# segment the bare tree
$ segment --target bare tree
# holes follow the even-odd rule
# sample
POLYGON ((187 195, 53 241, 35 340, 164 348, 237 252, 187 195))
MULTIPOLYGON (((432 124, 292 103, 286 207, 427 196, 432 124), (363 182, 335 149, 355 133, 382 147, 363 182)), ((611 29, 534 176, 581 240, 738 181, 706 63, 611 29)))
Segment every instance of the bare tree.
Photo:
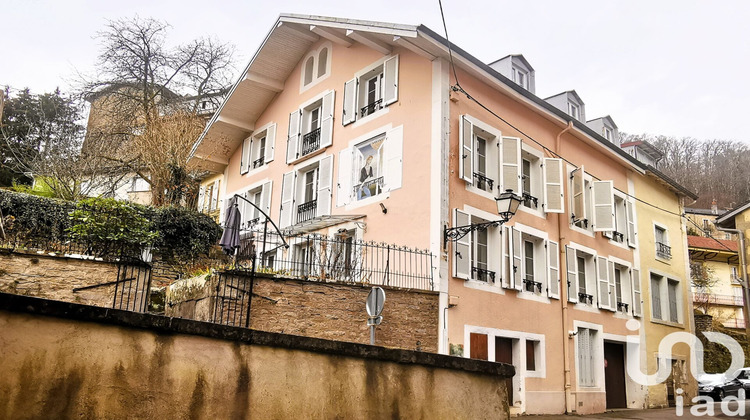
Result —
POLYGON ((135 173, 151 185, 153 205, 179 204, 194 192, 196 170, 187 166, 187 153, 204 126, 207 115, 216 107, 231 79, 233 47, 208 38, 201 38, 170 49, 166 43, 169 27, 164 21, 136 18, 110 21, 98 36, 102 43, 96 75, 83 78, 83 94, 92 103, 84 150, 122 168, 121 171, 135 173))
POLYGON ((712 287, 718 283, 718 279, 714 275, 713 270, 704 263, 700 261, 691 261, 690 265, 691 279, 691 284, 695 292, 694 306, 704 314, 708 313, 708 309, 716 302, 712 302, 712 287))

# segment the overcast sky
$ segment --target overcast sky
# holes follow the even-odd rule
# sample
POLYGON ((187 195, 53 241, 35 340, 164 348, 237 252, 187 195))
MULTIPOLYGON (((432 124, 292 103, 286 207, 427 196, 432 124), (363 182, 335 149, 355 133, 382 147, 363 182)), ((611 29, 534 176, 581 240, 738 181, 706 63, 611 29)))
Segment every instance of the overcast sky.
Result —
MULTIPOLYGON (((443 0, 450 40, 486 63, 513 53, 522 53, 536 70, 537 95, 544 98, 574 88, 585 102, 588 119, 610 114, 622 132, 750 141, 747 127, 750 92, 750 1, 640 0, 579 1, 503 0, 485 1, 443 0)), ((0 0, 2 52, 0 59, 0 84, 17 88, 28 87, 38 93, 59 87, 66 91, 76 71, 90 72, 100 48, 95 36, 107 20, 138 15, 167 21, 173 26, 169 42, 180 43, 206 34, 236 45, 237 68, 243 68, 280 13, 298 13, 425 25, 443 35, 438 0, 381 0, 377 2, 329 0, 303 2, 283 0, 205 1, 128 0, 119 2, 95 0, 0 0)))

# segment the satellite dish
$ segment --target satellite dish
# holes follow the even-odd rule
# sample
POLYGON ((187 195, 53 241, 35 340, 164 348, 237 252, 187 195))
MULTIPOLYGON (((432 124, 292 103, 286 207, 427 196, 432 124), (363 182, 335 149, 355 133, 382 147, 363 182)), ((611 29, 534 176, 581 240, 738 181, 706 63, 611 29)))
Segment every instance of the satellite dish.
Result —
POLYGON ((384 306, 385 298, 385 294, 384 290, 380 287, 373 287, 370 292, 367 298, 366 303, 366 309, 370 318, 379 317, 382 312, 384 306))

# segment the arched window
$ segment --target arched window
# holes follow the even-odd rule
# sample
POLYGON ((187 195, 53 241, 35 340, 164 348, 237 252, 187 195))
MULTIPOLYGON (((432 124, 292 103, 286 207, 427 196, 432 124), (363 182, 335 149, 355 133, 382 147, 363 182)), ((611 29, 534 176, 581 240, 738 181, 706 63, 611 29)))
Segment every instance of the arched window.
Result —
POLYGON ((304 85, 306 85, 312 82, 313 73, 314 69, 314 57, 309 57, 306 62, 305 64, 304 77, 304 85))
POLYGON ((318 64, 317 77, 319 78, 326 74, 327 66, 327 60, 328 50, 327 48, 323 48, 319 53, 318 58, 318 64))

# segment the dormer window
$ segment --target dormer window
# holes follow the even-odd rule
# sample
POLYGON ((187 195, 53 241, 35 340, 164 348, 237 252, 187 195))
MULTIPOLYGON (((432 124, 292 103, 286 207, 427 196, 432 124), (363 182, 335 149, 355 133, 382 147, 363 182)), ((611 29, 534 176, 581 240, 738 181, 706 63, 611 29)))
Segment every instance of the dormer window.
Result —
POLYGON ((528 72, 522 69, 515 67, 513 67, 512 71, 513 81, 525 89, 529 90, 529 76, 528 72))
POLYGON ((613 139, 613 135, 612 130, 607 127, 603 127, 602 132, 602 136, 607 140, 611 142, 613 139))
POLYGON ((301 78, 301 92, 315 85, 320 81, 326 78, 330 73, 330 57, 331 43, 325 43, 315 50, 309 52, 302 62, 304 63, 303 66, 301 78))
POLYGON ((580 120, 580 107, 577 105, 570 102, 568 104, 568 114, 574 118, 578 120, 580 120))

